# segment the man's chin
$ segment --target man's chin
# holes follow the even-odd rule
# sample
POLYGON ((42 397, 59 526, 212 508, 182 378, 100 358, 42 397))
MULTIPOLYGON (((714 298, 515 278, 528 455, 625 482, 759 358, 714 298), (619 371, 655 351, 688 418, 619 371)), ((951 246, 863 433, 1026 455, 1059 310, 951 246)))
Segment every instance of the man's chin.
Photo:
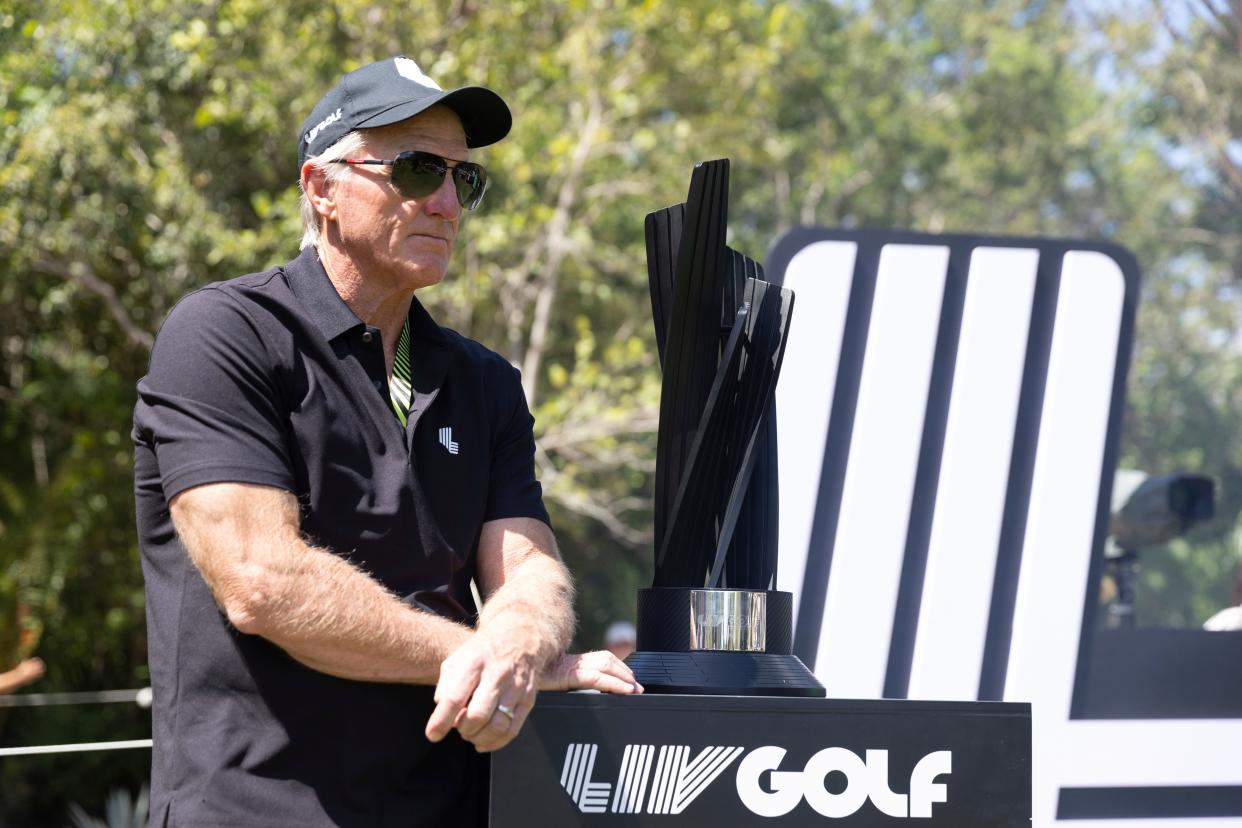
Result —
POLYGON ((445 272, 443 268, 425 268, 411 272, 406 276, 405 281, 408 284, 415 290, 435 286, 444 280, 445 272))

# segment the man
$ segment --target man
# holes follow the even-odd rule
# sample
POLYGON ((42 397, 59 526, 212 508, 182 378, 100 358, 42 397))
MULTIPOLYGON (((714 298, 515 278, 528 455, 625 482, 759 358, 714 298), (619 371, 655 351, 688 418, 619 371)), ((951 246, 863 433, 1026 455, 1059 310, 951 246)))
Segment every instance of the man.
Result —
POLYGON ((319 102, 299 133, 304 230, 303 253, 285 266, 206 287, 185 297, 170 314, 157 339, 135 412, 137 514, 147 591, 150 662, 154 695, 152 825, 432 826, 481 824, 486 807, 486 754, 513 739, 533 705, 536 689, 586 688, 625 693, 642 691, 626 666, 607 653, 564 656, 573 626, 571 581, 558 556, 533 469, 532 421, 514 368, 478 344, 437 326, 413 295, 443 279, 463 208, 477 206, 487 179, 468 151, 502 139, 511 125, 509 109, 495 93, 475 86, 444 92, 408 58, 398 57, 353 71, 319 102), (474 580, 484 601, 476 616, 470 588, 474 580))

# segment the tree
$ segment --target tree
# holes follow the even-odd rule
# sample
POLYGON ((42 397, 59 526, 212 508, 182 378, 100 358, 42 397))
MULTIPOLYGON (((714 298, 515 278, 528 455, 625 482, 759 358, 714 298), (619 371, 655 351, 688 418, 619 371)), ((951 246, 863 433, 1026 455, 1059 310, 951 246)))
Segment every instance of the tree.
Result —
POLYGON ((1242 329, 1242 298, 1237 279, 1241 247, 1242 167, 1236 136, 1242 133, 1242 120, 1232 105, 1242 91, 1242 3, 1232 0, 1174 3, 1153 3, 1103 14, 1091 23, 1106 36, 1110 73, 1132 88, 1131 120, 1156 141, 1165 167, 1178 175, 1174 187, 1159 197, 1166 206, 1158 221, 1143 224, 1139 251, 1145 277, 1127 407, 1122 465, 1155 473, 1181 470, 1208 474, 1217 481, 1217 517, 1180 540, 1144 551, 1137 604, 1140 625, 1194 627, 1229 602, 1230 587, 1240 554, 1239 515, 1242 510, 1242 448, 1235 437, 1242 429, 1242 357, 1237 333, 1242 329))

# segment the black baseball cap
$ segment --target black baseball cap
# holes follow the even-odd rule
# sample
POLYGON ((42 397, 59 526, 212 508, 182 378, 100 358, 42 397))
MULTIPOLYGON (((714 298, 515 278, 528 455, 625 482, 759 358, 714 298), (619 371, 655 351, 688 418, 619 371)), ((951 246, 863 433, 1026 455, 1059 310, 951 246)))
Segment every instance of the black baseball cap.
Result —
POLYGON ((445 91, 408 57, 399 56, 362 67, 348 74, 320 100, 302 126, 299 135, 299 166, 310 156, 319 154, 355 129, 380 127, 403 121, 437 104, 442 104, 453 110, 461 120, 466 134, 467 146, 472 148, 490 145, 504 138, 511 128, 512 118, 509 108, 498 94, 484 87, 470 86, 445 91))

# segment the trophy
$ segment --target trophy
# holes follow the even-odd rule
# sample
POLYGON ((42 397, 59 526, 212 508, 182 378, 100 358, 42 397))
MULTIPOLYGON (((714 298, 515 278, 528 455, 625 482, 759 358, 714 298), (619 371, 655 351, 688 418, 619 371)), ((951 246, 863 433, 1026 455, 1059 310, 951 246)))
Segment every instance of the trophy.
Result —
POLYGON ((792 651, 792 594, 776 591, 778 495, 774 393, 789 330, 794 294, 765 280, 760 264, 725 245, 729 162, 723 159, 695 165, 687 202, 649 214, 645 223, 649 280, 658 349, 663 374, 658 433, 655 496, 655 569, 652 587, 638 591, 637 651, 626 660, 647 692, 736 695, 825 696, 824 688, 792 651))

